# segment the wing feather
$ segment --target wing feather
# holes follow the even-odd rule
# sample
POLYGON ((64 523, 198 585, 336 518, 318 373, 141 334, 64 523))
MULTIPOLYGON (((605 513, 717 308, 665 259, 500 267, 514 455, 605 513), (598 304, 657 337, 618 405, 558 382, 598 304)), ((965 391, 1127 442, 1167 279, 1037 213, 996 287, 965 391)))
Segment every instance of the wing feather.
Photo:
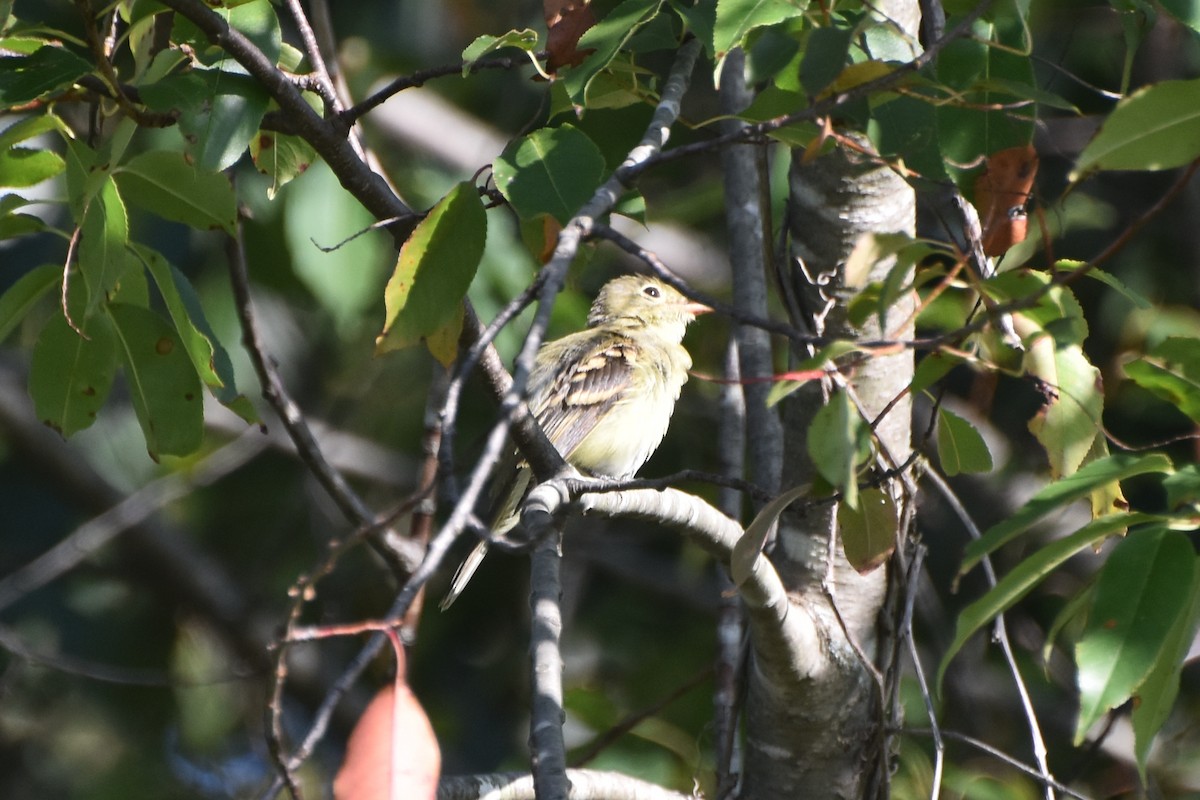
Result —
POLYGON ((568 351, 565 359, 554 358, 549 367, 555 371, 547 388, 536 395, 532 411, 549 439, 567 459, 607 413, 628 394, 635 368, 638 347, 627 338, 615 338, 610 335, 599 341, 594 340, 582 342, 575 353, 568 351))

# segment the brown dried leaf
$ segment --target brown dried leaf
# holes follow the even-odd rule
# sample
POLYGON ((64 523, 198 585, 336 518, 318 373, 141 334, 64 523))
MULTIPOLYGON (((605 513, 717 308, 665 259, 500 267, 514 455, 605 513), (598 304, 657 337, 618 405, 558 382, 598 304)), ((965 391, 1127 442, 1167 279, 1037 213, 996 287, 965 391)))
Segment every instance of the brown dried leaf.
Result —
POLYGON ((1027 220, 1026 209, 1038 168, 1038 157, 1033 147, 1027 145, 998 151, 987 158, 986 170, 975 181, 975 204, 980 216, 984 254, 991 256, 1001 255, 1014 245, 1024 240, 1027 233, 1027 220))
POLYGON ((406 682, 403 647, 397 645, 398 672, 393 685, 383 688, 373 699, 356 725, 348 743, 344 760, 334 782, 335 800, 435 800, 440 770, 440 749, 428 718, 406 682))
POLYGON ((547 71, 553 74, 558 69, 565 66, 577 66, 593 51, 592 49, 580 50, 576 47, 580 38, 596 21, 587 0, 543 0, 544 15, 548 30, 547 47, 548 54, 547 71))

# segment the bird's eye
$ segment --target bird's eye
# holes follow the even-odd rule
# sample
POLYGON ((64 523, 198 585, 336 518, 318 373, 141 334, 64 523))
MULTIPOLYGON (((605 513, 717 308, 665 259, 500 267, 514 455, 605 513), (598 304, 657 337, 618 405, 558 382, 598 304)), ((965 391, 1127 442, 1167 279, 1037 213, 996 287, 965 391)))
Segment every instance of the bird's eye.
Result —
POLYGON ((658 287, 652 285, 648 285, 643 289, 643 293, 649 297, 654 298, 658 298, 661 296, 661 292, 658 287))

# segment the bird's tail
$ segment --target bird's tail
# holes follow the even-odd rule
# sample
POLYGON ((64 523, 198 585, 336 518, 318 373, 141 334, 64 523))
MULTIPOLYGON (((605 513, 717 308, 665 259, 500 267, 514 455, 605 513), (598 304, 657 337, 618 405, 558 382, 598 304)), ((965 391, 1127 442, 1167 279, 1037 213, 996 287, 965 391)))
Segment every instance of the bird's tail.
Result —
POLYGON ((458 568, 452 580, 450 588, 440 604, 441 610, 446 610, 452 605, 462 592, 481 563, 487 553, 489 544, 486 539, 480 541, 458 568))

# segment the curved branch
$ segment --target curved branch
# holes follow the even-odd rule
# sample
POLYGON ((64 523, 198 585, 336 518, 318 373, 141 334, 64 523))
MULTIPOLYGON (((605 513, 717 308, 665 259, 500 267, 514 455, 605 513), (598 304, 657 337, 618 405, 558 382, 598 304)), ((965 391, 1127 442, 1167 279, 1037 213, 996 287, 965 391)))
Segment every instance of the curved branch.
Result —
MULTIPOLYGON (((565 773, 570 785, 566 800, 689 800, 696 796, 673 791, 621 773, 580 769, 570 769, 565 773)), ((487 775, 457 776, 443 777, 439 783, 437 795, 438 800, 478 800, 483 797, 503 797, 507 800, 534 800, 539 796, 535 794, 533 777, 524 773, 495 773, 487 775)))
POLYGON ((306 140, 326 162, 338 178, 342 186, 379 219, 400 218, 389 227, 398 246, 406 239, 418 220, 419 215, 403 203, 390 188, 382 177, 370 169, 356 153, 347 138, 347 130, 320 117, 308 104, 290 78, 265 56, 258 47, 200 0, 164 0, 163 4, 190 20, 216 44, 230 54, 257 80, 295 124, 297 134, 306 140))
MULTIPOLYGON (((684 533, 689 539, 728 566, 734 547, 744 532, 740 525, 700 498, 675 489, 655 490, 644 489, 597 493, 589 492, 589 478, 549 480, 535 488, 525 502, 522 521, 540 514, 555 515, 567 509, 574 502, 583 513, 598 513, 611 517, 626 517, 651 521, 684 533)), ((746 605, 758 650, 771 653, 781 663, 802 664, 801 655, 817 646, 817 633, 812 618, 799 606, 792 610, 782 581, 767 557, 760 553, 748 580, 738 589, 746 605)))

